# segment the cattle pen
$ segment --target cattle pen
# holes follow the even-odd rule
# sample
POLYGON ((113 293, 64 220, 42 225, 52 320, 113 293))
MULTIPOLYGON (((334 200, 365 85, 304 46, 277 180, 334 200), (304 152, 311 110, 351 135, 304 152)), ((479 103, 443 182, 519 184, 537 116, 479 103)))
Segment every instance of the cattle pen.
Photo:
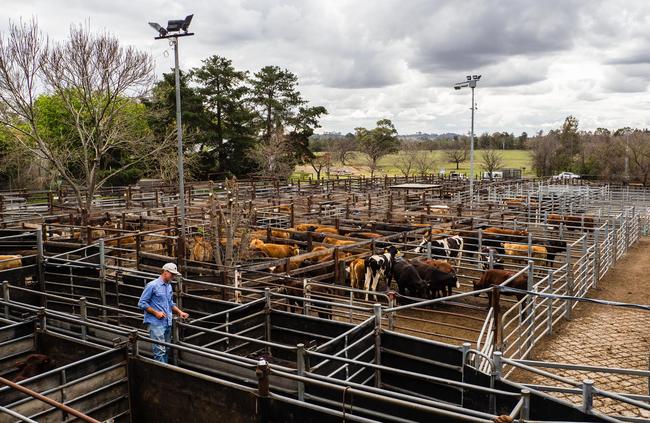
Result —
MULTIPOLYGON (((644 189, 603 184, 530 180, 479 184, 470 207, 466 182, 428 177, 404 179, 391 177, 300 181, 246 181, 198 184, 188 187, 186 233, 181 235, 176 193, 167 188, 125 188, 101 193, 95 213, 82 219, 75 210, 74 200, 64 192, 10 193, 0 203, 0 271, 0 373, 1 381, 0 421, 145 421, 157 410, 164 410, 163 421, 177 421, 190 415, 194 420, 229 419, 236 421, 386 421, 405 422, 430 420, 487 422, 507 416, 519 421, 642 421, 638 418, 603 412, 593 405, 594 397, 601 396, 646 411, 650 396, 604 390, 587 380, 553 379, 568 386, 516 383, 510 376, 519 369, 550 377, 545 368, 559 365, 528 360, 533 348, 571 319, 575 309, 649 228, 650 194, 644 189), (458 281, 451 294, 437 298, 418 298, 383 283, 376 292, 350 286, 350 264, 382 252, 388 245, 398 248, 401 260, 449 259, 458 281), (184 275, 173 282, 177 301, 191 316, 190 320, 173 319, 170 365, 152 361, 150 337, 142 326, 142 313, 136 305, 143 288, 167 261, 177 263, 184 275), (51 358, 50 368, 16 383, 15 363, 37 353, 51 358), (246 247, 255 237, 268 244, 297 247, 298 254, 277 258, 246 247), (501 284, 477 289, 483 273, 497 267, 511 273, 501 284), (461 246, 439 250, 437 242, 452 236, 463 238, 461 246), (577 404, 548 395, 562 388, 578 397, 577 404), (426 184, 429 191, 415 192, 391 189, 402 184, 426 184), (298 229, 309 222, 331 230, 327 233, 298 229), (513 280, 523 278, 525 286, 513 287, 513 280)), ((617 374, 650 379, 650 370, 608 369, 617 374)))

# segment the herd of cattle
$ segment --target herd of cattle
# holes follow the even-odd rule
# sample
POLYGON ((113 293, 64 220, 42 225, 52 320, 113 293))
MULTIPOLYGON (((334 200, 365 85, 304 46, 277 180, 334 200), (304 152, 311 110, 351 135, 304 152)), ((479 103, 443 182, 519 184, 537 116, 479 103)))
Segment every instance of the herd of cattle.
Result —
MULTIPOLYGON (((458 275, 463 254, 472 256, 483 274, 473 284, 475 289, 501 284, 515 274, 505 269, 504 257, 518 263, 533 259, 536 265, 553 267, 556 257, 567 250, 566 241, 536 238, 524 230, 507 229, 487 226, 461 231, 453 231, 449 229, 432 229, 426 232, 417 246, 399 251, 397 245, 379 240, 386 234, 357 231, 343 231, 331 226, 304 223, 287 230, 275 229, 266 231, 262 230, 253 233, 249 248, 265 257, 277 259, 287 259, 284 264, 271 267, 271 272, 284 273, 332 260, 333 254, 338 254, 338 259, 346 260, 346 284, 352 288, 366 291, 365 300, 370 292, 377 291, 382 286, 389 290, 393 280, 401 297, 434 298, 451 295, 453 288, 459 288, 458 275), (332 253, 332 247, 353 246, 369 239, 377 240, 374 245, 383 251, 364 258, 347 258, 358 252, 350 248, 332 253), (307 238, 317 244, 306 251, 300 249, 307 238), (264 242, 261 238, 269 239, 268 235, 285 243, 264 242)), ((510 282, 511 287, 526 289, 526 277, 518 277, 510 282)), ((580 217, 581 227, 593 227, 593 218, 580 217)), ((550 215, 554 222, 576 221, 567 217, 550 215)), ((306 273, 306 276, 319 276, 315 274, 306 273)), ((319 267, 318 272, 324 272, 323 268, 319 267)))

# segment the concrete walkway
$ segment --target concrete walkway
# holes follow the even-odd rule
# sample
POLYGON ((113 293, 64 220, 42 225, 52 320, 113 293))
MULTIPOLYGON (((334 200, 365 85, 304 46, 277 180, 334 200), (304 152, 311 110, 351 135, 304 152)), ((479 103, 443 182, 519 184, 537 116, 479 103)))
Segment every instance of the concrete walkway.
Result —
MULTIPOLYGON (((536 346, 529 359, 563 363, 648 370, 650 353, 650 312, 607 306, 581 303, 574 309, 573 319, 560 325, 553 335, 536 346)), ((591 291, 589 297, 594 298, 640 304, 650 304, 650 239, 643 238, 629 252, 604 278, 597 289, 591 291)), ((544 369, 552 373, 580 381, 591 378, 597 388, 622 393, 649 395, 650 381, 646 378, 623 375, 552 369, 544 369)), ((650 418, 650 412, 596 395, 593 406, 606 414, 618 414, 630 417, 650 418)), ((509 377, 517 382, 558 386, 558 383, 541 376, 534 376, 527 372, 516 371, 509 377)), ((561 394, 552 394, 577 403, 582 401, 580 396, 561 394)))

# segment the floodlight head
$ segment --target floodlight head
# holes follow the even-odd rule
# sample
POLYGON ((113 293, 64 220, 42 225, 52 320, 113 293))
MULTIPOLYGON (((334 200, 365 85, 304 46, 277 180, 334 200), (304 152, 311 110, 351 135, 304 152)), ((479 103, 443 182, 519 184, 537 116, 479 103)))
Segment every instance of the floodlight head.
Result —
POLYGON ((473 75, 472 78, 474 80, 478 80, 478 76, 477 75, 473 75))
POLYGON ((479 80, 480 80, 482 75, 477 75, 475 79, 478 81, 479 80))
POLYGON ((169 20, 166 28, 168 32, 175 32, 180 31, 182 27, 185 22, 185 20, 169 20))
POLYGON ((182 30, 185 32, 187 32, 190 24, 193 17, 193 14, 187 16, 186 17, 182 26, 182 30))
POLYGON ((459 86, 454 86, 455 91, 456 90, 460 90, 462 88, 459 86))
POLYGON ((158 32, 160 36, 164 36, 167 34, 167 30, 159 25, 158 23, 153 22, 149 22, 149 25, 158 32))
POLYGON ((471 80, 471 76, 469 75, 466 76, 467 81, 470 81, 471 80))

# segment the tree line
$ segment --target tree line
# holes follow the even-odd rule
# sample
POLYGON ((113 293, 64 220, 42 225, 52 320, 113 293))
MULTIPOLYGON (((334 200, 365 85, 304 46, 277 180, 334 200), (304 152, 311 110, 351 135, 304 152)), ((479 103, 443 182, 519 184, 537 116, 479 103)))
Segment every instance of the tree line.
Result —
POLYGON ((600 179, 616 182, 637 182, 646 185, 650 182, 650 132, 646 129, 633 129, 629 127, 620 128, 613 131, 605 128, 599 128, 594 131, 579 131, 579 120, 573 116, 567 116, 561 127, 550 131, 545 135, 541 133, 529 140, 528 147, 531 151, 534 168, 538 176, 548 176, 564 171, 571 171, 587 178, 600 179))

